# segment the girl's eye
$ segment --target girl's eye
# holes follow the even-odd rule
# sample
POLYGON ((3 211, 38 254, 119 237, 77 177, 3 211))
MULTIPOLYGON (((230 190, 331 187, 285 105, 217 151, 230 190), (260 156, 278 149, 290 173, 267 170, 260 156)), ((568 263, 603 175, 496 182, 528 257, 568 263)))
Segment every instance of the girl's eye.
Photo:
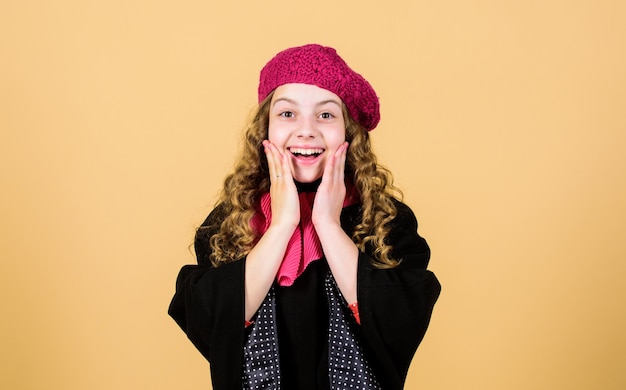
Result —
POLYGON ((332 114, 328 112, 325 112, 320 115, 320 117, 323 119, 330 119, 334 116, 332 114))
POLYGON ((283 117, 290 118, 292 118, 294 115, 294 113, 290 111, 284 111, 279 114, 279 115, 283 117))

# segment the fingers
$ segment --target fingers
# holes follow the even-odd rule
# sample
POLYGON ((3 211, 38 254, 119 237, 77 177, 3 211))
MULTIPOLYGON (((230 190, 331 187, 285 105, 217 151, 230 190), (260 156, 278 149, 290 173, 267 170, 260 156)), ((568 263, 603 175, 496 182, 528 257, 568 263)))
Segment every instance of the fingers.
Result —
POLYGON ((340 224, 340 217, 346 194, 346 188, 344 180, 345 172, 345 165, 348 143, 344 142, 334 153, 328 156, 325 165, 322 180, 318 189, 313 207, 312 219, 315 226, 322 227, 328 224, 333 225, 340 224))
POLYGON ((269 142, 269 141, 265 140, 263 141, 264 151, 267 159, 270 177, 271 181, 277 174, 277 167, 276 169, 277 164, 275 158, 275 154, 273 145, 269 142))
POLYGON ((345 164, 347 156, 348 143, 344 142, 338 149, 338 150, 335 154, 338 160, 335 166, 336 172, 335 178, 336 177, 339 183, 344 183, 345 169, 345 164), (339 156, 336 155, 339 154, 339 156))
POLYGON ((300 210, 298 194, 291 172, 287 155, 283 153, 273 144, 266 139, 263 143, 265 153, 267 157, 270 179, 271 208, 272 212, 271 226, 286 226, 290 229, 295 227, 298 223, 300 219, 300 210))
POLYGON ((287 156, 280 151, 277 147, 268 140, 264 140, 263 143, 265 153, 267 158, 270 177, 270 181, 273 182, 277 179, 287 178, 291 178, 291 172, 288 161, 287 156))
POLYGON ((322 182, 331 186, 340 185, 344 183, 345 171, 345 165, 348 147, 348 143, 344 141, 331 156, 329 156, 325 164, 322 182))

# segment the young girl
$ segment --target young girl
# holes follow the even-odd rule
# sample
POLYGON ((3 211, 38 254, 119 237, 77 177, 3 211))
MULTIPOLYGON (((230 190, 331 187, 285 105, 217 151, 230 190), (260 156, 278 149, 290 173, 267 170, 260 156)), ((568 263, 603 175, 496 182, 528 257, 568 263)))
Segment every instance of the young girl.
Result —
POLYGON ((409 364, 426 331, 441 285, 427 268, 430 252, 426 241, 417 234, 417 221, 410 208, 397 199, 390 172, 377 164, 367 133, 375 128, 380 118, 378 98, 369 83, 349 67, 332 48, 307 44, 280 52, 260 71, 259 106, 245 134, 244 150, 233 173, 226 178, 220 200, 196 233, 195 244, 198 265, 187 265, 181 269, 169 313, 210 363, 213 389, 403 389, 409 364))

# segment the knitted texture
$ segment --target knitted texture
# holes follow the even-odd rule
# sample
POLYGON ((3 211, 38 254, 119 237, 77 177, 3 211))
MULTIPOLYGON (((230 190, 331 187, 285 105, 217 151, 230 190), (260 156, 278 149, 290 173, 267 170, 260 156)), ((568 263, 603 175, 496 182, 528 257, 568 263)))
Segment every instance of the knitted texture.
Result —
POLYGON ((380 119, 379 100, 373 88, 362 76, 351 69, 337 53, 335 49, 315 44, 304 45, 304 46, 289 48, 279 53, 268 62, 261 71, 258 92, 259 103, 266 98, 273 90, 282 85, 292 83, 300 83, 314 85, 332 92, 341 98, 352 118, 369 131, 375 128, 380 119))

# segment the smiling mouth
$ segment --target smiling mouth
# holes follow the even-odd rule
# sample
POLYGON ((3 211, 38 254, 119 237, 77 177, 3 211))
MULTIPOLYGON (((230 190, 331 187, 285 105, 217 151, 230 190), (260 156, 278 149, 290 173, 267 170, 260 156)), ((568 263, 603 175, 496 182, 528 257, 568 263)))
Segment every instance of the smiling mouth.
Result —
POLYGON ((310 158, 315 158, 322 154, 324 151, 324 149, 318 148, 307 149, 301 148, 289 148, 289 150, 293 155, 297 157, 310 158))

